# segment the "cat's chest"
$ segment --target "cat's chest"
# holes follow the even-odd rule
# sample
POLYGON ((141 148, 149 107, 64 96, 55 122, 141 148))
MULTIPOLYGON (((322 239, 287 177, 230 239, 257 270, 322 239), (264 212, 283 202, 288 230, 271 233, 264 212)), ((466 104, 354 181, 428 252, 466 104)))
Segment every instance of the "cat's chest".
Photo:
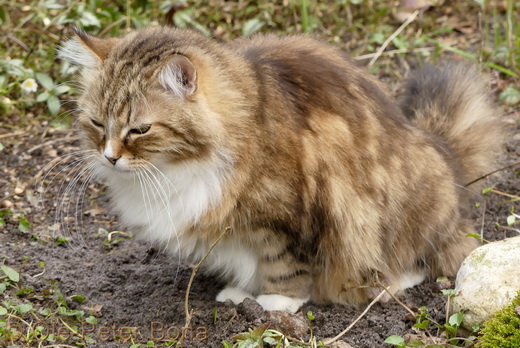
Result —
POLYGON ((144 235, 138 237, 161 243, 174 242, 183 235, 184 231, 201 219, 211 206, 218 204, 221 198, 221 192, 222 178, 218 171, 211 170, 207 168, 186 166, 179 168, 173 168, 158 170, 148 170, 135 173, 128 177, 114 177, 108 180, 112 206, 123 224, 130 227, 137 227, 137 231, 144 235))

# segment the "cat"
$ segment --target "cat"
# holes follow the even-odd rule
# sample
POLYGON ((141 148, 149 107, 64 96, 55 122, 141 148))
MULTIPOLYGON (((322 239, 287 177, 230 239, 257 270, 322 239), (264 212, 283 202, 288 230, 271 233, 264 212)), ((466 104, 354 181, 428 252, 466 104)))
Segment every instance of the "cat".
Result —
POLYGON ((393 293, 415 285, 429 277, 454 275, 465 256, 479 244, 475 239, 465 236, 474 231, 466 212, 469 202, 464 185, 488 170, 502 137, 501 123, 487 93, 484 81, 474 69, 461 63, 425 68, 409 79, 398 102, 389 96, 379 82, 337 48, 303 35, 286 36, 259 35, 222 44, 193 31, 162 27, 154 27, 132 32, 121 38, 99 39, 75 28, 75 36, 62 44, 58 56, 81 67, 78 123, 84 148, 89 150, 90 171, 108 184, 112 207, 122 223, 139 237, 158 243, 192 261, 201 260, 221 236, 205 262, 208 271, 219 273, 229 284, 217 295, 217 301, 254 299, 266 310, 298 311, 306 301, 361 304, 374 297, 370 287, 385 283, 393 293))

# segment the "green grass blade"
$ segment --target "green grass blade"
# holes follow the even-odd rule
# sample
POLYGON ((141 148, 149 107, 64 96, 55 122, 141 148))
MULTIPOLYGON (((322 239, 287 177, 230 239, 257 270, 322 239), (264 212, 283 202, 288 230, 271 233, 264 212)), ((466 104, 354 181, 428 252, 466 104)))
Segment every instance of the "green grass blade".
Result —
MULTIPOLYGON (((443 49, 457 54, 463 57, 473 61, 478 62, 479 60, 477 56, 455 47, 450 46, 438 41, 425 36, 425 41, 432 43, 443 49)), ((485 65, 500 72, 509 76, 515 77, 519 76, 515 72, 500 65, 492 62, 481 62, 485 65)))
POLYGON ((306 0, 301 0, 301 14, 302 26, 303 32, 307 33, 311 30, 310 29, 308 14, 308 1, 306 0))

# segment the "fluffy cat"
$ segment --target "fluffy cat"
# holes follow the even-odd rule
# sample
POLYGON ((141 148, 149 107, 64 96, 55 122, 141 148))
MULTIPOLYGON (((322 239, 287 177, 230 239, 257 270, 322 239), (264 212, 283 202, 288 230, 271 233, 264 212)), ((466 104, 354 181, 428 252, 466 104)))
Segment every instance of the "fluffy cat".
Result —
POLYGON ((223 45, 191 31, 168 28, 151 28, 130 33, 123 38, 97 39, 76 29, 76 36, 62 45, 59 56, 82 67, 79 124, 85 148, 91 150, 90 167, 100 179, 108 182, 113 208, 123 224, 145 239, 162 244, 191 260, 200 260, 227 227, 231 228, 204 262, 210 271, 218 272, 230 283, 216 298, 238 303, 247 297, 255 298, 266 310, 297 311, 307 300, 359 304, 372 295, 366 288, 381 280, 395 292, 419 283, 426 277, 455 274, 462 260, 478 243, 465 235, 473 231, 472 222, 463 215, 468 202, 463 185, 487 170, 501 137, 500 123, 477 73, 461 64, 449 64, 441 68, 425 68, 407 82, 400 105, 385 93, 379 83, 364 70, 353 64, 341 51, 306 36, 281 37, 273 35, 244 38, 223 45))

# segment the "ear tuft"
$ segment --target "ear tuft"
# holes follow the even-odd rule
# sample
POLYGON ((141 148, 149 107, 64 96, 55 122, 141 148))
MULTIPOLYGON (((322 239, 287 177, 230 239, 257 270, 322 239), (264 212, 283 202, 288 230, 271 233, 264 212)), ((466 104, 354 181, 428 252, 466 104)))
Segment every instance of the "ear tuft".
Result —
POLYGON ((75 37, 65 42, 58 50, 58 56, 80 66, 88 68, 94 68, 104 61, 119 39, 101 39, 88 35, 82 30, 72 25, 72 30, 74 31, 75 37))
POLYGON ((196 92, 197 88, 197 72, 195 67, 191 61, 186 57, 180 54, 176 54, 169 58, 167 62, 163 65, 158 74, 159 83, 160 83, 162 87, 172 92, 177 96, 181 98, 185 98, 190 95, 196 92))
POLYGON ((99 58, 90 50, 84 45, 80 41, 78 37, 75 37, 65 42, 64 42, 58 50, 58 56, 63 59, 67 60, 72 63, 86 68, 94 68, 99 65, 99 58))

